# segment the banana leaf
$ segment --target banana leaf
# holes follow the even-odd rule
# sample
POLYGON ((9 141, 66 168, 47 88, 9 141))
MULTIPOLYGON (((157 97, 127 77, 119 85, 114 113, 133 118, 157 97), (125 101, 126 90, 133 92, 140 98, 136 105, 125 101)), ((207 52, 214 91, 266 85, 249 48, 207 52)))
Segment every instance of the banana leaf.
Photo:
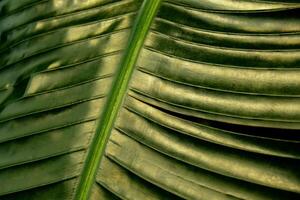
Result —
POLYGON ((300 3, 296 0, 86 0, 0 0, 0 200, 111 200, 115 199, 138 200, 174 200, 178 199, 203 200, 247 199, 252 200, 300 200, 300 3))

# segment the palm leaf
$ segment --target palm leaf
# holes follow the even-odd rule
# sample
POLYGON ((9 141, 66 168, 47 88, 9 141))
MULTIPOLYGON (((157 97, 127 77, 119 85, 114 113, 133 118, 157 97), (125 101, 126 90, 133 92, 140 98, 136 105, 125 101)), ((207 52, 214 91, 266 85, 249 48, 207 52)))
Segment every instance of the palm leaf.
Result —
POLYGON ((28 0, 1 0, 0 5, 0 35, 0 199, 28 200, 41 199, 49 200, 72 199, 237 199, 300 199, 300 174, 298 169, 300 157, 300 108, 299 93, 300 83, 299 64, 300 28, 299 3, 295 0, 254 1, 250 0, 242 1, 178 0, 174 1, 144 0, 94 0, 90 1, 28 0))

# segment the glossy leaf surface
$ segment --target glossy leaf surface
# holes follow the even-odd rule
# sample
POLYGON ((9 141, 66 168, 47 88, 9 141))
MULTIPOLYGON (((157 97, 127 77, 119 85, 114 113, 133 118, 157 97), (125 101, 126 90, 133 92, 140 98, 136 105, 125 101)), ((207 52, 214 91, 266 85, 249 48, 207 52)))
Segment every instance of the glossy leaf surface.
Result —
POLYGON ((300 199, 300 75, 299 71, 300 55, 300 4, 295 0, 274 0, 270 1, 233 0, 177 0, 173 1, 135 0, 91 0, 87 1, 33 0, 1 0, 0 5, 0 65, 0 200, 28 200, 43 199, 47 200, 108 199, 149 200, 164 199, 242 199, 265 200, 300 199))

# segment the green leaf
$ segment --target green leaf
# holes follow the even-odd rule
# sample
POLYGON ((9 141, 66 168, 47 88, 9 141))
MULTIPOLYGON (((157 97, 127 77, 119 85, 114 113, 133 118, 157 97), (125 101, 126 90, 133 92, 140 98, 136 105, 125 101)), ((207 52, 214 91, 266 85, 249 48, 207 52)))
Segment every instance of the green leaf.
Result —
POLYGON ((0 8, 0 200, 77 200, 128 199, 132 200, 183 199, 231 199, 276 200, 300 198, 300 173, 298 167, 300 163, 300 76, 299 72, 300 50, 300 4, 295 0, 275 0, 271 1, 191 0, 91 0, 87 1, 33 0, 1 0, 0 8))

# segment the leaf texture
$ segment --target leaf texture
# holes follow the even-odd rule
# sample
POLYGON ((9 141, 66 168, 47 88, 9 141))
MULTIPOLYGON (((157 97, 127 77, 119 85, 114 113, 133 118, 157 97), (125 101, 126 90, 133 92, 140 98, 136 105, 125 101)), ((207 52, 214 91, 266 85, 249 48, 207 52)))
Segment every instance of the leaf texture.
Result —
POLYGON ((299 134, 299 105, 298 86, 299 26, 298 5, 293 2, 262 2, 246 1, 240 2, 244 7, 230 4, 230 1, 216 1, 212 3, 204 1, 166 1, 162 5, 147 37, 130 84, 128 94, 118 117, 106 150, 107 157, 146 180, 184 199, 298 199, 300 191, 299 172, 299 134))
POLYGON ((133 26, 138 20, 137 12, 143 10, 142 0, 94 0, 90 1, 28 0, 1 0, 0 5, 0 31, 1 35, 0 60, 0 200, 33 199, 57 200, 82 199, 75 195, 78 191, 88 163, 88 155, 94 152, 93 147, 99 133, 104 146, 97 150, 100 154, 95 163, 98 167, 87 199, 124 199, 128 200, 189 199, 242 199, 265 200, 300 199, 300 173, 298 167, 300 163, 300 75, 299 70, 300 48, 300 4, 295 0, 234 1, 230 0, 210 1, 183 0, 163 1, 151 25, 141 49, 136 52, 137 61, 134 65, 132 77, 121 77, 119 68, 129 66, 121 64, 123 59, 134 60, 128 53, 132 47, 128 43, 134 32, 133 26), (122 94, 117 98, 120 104, 106 132, 101 132, 98 126, 106 126, 105 120, 111 113, 107 111, 109 106, 117 106, 110 94, 119 92, 118 87, 129 81, 129 86, 123 85, 122 94))
MULTIPOLYGON (((95 123, 101 120, 100 113, 106 103, 106 99, 129 35, 133 23, 142 1, 121 1, 97 0, 84 2, 76 1, 64 1, 50 0, 48 1, 1 1, 1 18, 0 22, 1 38, 1 59, 0 86, 1 90, 0 123, 1 158, 0 171, 0 199, 74 199, 76 190, 90 144, 95 132, 95 123)), ((91 192, 91 199, 118 198, 96 183, 91 192)))

